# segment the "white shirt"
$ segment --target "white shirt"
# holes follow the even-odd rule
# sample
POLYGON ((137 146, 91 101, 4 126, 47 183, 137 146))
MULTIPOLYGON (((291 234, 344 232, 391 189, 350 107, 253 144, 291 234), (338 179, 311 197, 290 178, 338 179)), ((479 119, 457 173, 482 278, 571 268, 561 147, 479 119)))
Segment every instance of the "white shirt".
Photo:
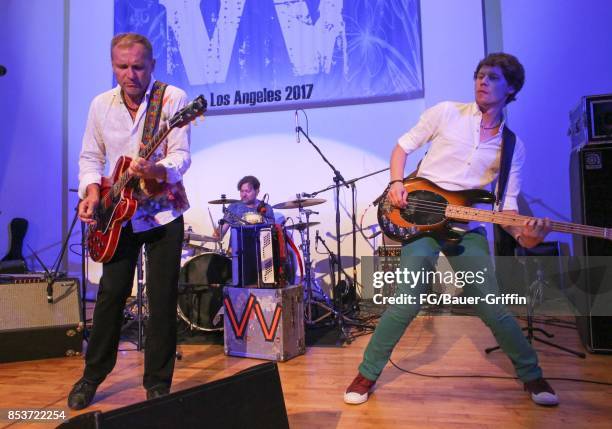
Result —
MULTIPOLYGON (((418 176, 425 178, 448 190, 486 189, 499 175, 501 151, 501 139, 504 122, 496 135, 485 141, 480 142, 480 127, 482 115, 476 103, 442 102, 424 111, 415 127, 398 139, 398 144, 408 155, 428 142, 432 143, 418 170, 418 176)), ((521 169, 525 160, 525 148, 523 142, 517 137, 504 198, 500 206, 500 210, 518 210, 517 199, 521 185, 521 169)))
MULTIPOLYGON (((133 121, 125 105, 118 86, 95 97, 90 107, 79 160, 79 197, 84 198, 87 186, 93 183, 100 184, 102 176, 111 174, 120 156, 136 157, 139 151, 149 98, 154 80, 153 76, 133 121)), ((132 225, 135 232, 140 232, 171 222, 189 208, 181 181, 191 162, 190 153, 190 127, 174 128, 150 158, 166 168, 166 185, 165 194, 148 205, 139 203, 137 211, 132 219, 132 225)), ((170 85, 166 88, 163 98, 161 120, 167 120, 187 104, 187 96, 183 90, 170 85)))

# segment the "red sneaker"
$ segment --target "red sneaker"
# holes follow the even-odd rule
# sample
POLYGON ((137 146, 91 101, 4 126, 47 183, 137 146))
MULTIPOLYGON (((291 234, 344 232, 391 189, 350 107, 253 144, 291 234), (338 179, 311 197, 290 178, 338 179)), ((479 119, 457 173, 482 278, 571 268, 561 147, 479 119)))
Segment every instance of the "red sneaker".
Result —
POLYGON ((555 392, 549 384, 544 378, 540 378, 524 383, 524 389, 530 393, 531 398, 533 402, 539 405, 548 406, 555 406, 559 404, 559 399, 555 392))
POLYGON ((361 404, 367 401, 368 397, 374 386, 375 382, 365 378, 359 373, 352 382, 347 389, 344 395, 344 402, 348 404, 361 404))

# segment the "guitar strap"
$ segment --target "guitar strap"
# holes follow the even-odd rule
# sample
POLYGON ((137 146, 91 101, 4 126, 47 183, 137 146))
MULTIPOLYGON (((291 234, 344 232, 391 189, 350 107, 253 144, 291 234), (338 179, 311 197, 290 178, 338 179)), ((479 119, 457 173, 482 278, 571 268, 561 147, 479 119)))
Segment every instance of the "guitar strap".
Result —
POLYGON ((159 81, 155 81, 152 87, 151 94, 149 99, 141 143, 139 156, 143 156, 146 146, 150 143, 158 128, 162 109, 163 95, 168 85, 159 81))
POLYGON ((497 184, 496 201, 495 206, 499 208, 504 197, 511 168, 512 161, 516 140, 516 134, 508 128, 510 127, 504 126, 502 137, 501 152, 499 174, 497 184))

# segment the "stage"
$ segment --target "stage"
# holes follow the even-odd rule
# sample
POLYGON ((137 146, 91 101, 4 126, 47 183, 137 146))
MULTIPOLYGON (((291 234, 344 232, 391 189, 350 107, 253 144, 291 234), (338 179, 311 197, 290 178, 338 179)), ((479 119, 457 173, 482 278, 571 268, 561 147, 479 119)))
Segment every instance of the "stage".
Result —
MULTIPOLYGON (((558 377, 612 382, 609 374, 610 356, 589 354, 584 360, 540 343, 535 345, 545 375, 560 397, 560 406, 553 408, 539 407, 532 402, 517 380, 473 377, 483 375, 511 378, 514 374, 508 358, 499 351, 486 355, 483 349, 495 344, 492 335, 479 319, 471 316, 418 316, 405 334, 392 355, 392 360, 403 369, 436 376, 465 375, 471 378, 431 378, 405 373, 390 365, 386 367, 371 398, 365 404, 354 406, 343 404, 343 392, 354 377, 369 336, 362 336, 344 347, 308 347, 305 355, 278 364, 289 421, 291 428, 336 428, 475 427, 608 427, 612 418, 612 390, 609 386, 577 382, 554 380, 558 377)), ((66 407, 67 396, 73 383, 80 377, 83 367, 83 357, 62 358, 1 364, 0 401, 4 410, 37 408, 44 409, 64 409, 69 417, 93 410, 107 411, 145 400, 145 391, 142 387, 143 356, 130 342, 123 342, 114 371, 100 387, 92 406, 76 413, 66 407)), ((179 348, 183 356, 176 364, 172 393, 225 377, 262 362, 258 360, 224 356, 222 344, 182 344, 179 348)), ((576 331, 570 328, 544 325, 555 336, 551 341, 578 350, 583 350, 576 331)), ((19 423, 2 420, 2 428, 51 428, 60 423, 19 423)))

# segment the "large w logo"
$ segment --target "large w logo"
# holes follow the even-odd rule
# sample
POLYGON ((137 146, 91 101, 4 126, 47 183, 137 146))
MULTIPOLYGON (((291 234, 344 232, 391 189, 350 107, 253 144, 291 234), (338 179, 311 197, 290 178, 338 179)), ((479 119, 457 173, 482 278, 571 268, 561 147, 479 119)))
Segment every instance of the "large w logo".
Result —
MULTIPOLYGON (((203 18, 199 0, 160 0, 159 3, 165 7, 167 12, 167 24, 175 36, 190 85, 199 85, 225 82, 230 64, 239 27, 242 19, 246 0, 220 0, 217 15, 214 24, 206 22, 203 18)), ((316 14, 318 18, 314 20, 308 8, 307 0, 274 0, 274 5, 289 59, 293 67, 293 73, 297 76, 316 74, 322 72, 329 73, 333 62, 338 60, 334 56, 335 49, 341 49, 343 54, 344 72, 348 72, 346 31, 342 12, 344 0, 320 0, 316 14)), ((240 50, 244 52, 245 46, 239 46, 240 50)))
POLYGON ((234 334, 237 339, 243 339, 251 312, 254 310, 262 330, 263 335, 265 340, 269 342, 273 341, 277 331, 282 311, 282 306, 277 303, 273 314, 272 320, 268 326, 261 307, 254 294, 250 294, 241 316, 238 320, 231 301, 227 296, 224 299, 226 314, 230 321, 234 334))

